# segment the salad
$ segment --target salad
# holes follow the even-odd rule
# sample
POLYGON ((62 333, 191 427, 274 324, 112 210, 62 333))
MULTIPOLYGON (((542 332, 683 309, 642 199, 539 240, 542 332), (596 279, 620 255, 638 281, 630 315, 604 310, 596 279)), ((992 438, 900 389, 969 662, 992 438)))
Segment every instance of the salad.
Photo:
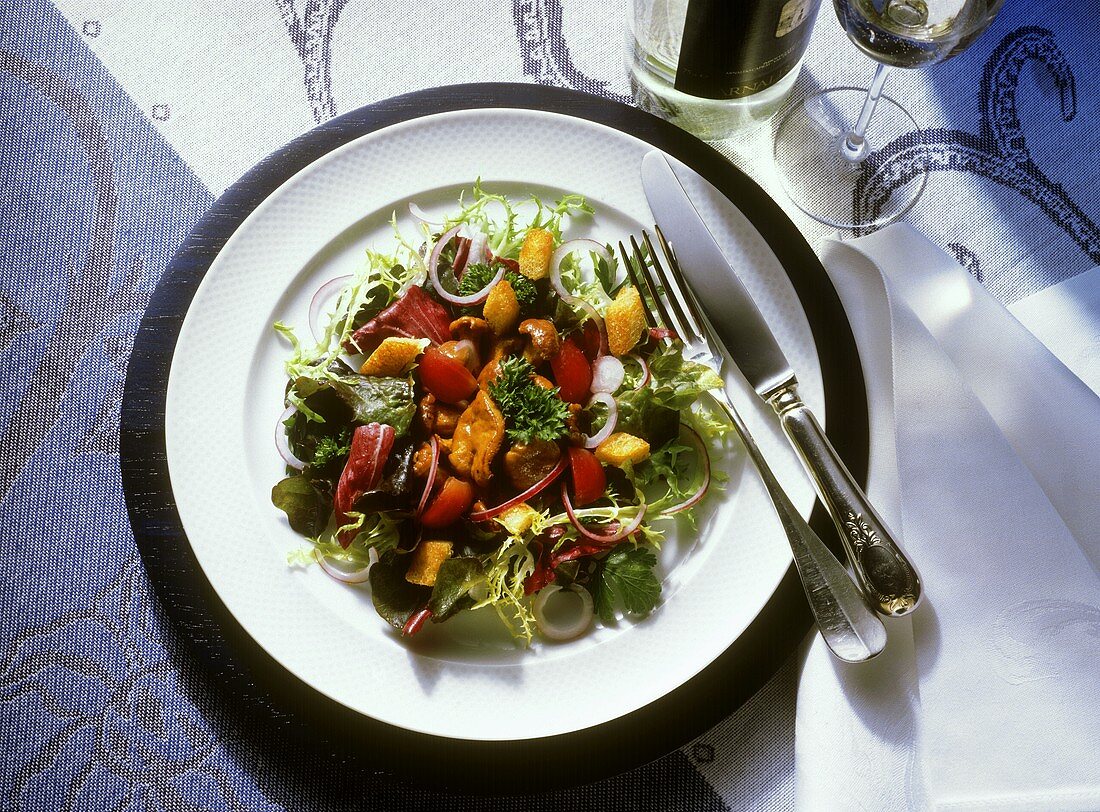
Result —
POLYGON ((433 222, 412 202, 409 220, 400 225, 394 215, 391 253, 369 250, 359 272, 330 281, 316 292, 309 313, 309 339, 280 322, 274 326, 290 345, 285 398, 275 437, 287 475, 272 488, 272 501, 309 543, 289 555, 293 565, 319 564, 331 577, 348 584, 368 584, 377 614, 407 636, 466 611, 491 607, 518 641, 575 639, 599 621, 613 625, 619 614, 644 615, 656 607, 662 594, 655 553, 676 518, 694 527, 693 510, 722 473, 711 469, 711 458, 731 426, 702 396, 723 383, 710 368, 684 360, 680 340, 668 330, 648 329, 642 299, 608 246, 586 239, 564 239, 572 221, 595 214, 582 197, 568 194, 550 205, 534 198, 517 203, 478 184, 443 222, 433 222))

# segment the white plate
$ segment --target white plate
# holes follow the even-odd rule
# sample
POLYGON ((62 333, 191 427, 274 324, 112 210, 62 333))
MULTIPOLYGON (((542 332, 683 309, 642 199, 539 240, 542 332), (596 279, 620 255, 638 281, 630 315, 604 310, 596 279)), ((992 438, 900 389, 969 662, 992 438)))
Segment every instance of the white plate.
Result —
MULTIPOLYGON (((288 568, 286 553, 302 544, 268 497, 283 468, 272 443, 275 419, 281 410, 285 346, 270 327, 276 319, 295 325, 305 335, 310 296, 322 282, 357 268, 364 247, 388 243, 390 214, 413 199, 430 212, 452 208, 458 192, 480 176, 485 187, 517 196, 533 191, 548 199, 567 192, 584 194, 596 209, 596 218, 575 223, 566 234, 615 241, 653 223, 637 173, 648 143, 593 122, 540 111, 496 109, 445 113, 402 123, 354 140, 305 168, 273 193, 246 219, 213 262, 191 304, 174 354, 167 394, 166 444, 173 491, 184 529, 203 571, 231 613, 267 652, 302 681, 353 710, 403 728, 440 736, 482 740, 519 740, 576 731, 623 716, 672 691, 708 665, 739 636, 769 599, 790 562, 790 552, 762 488, 735 451, 715 465, 730 475, 729 484, 704 502, 700 534, 672 531, 662 553, 663 602, 649 618, 600 629, 573 643, 516 649, 475 618, 430 627, 411 643, 403 640, 372 610, 368 587, 350 588, 327 578, 318 568, 288 568)), ((699 177, 688 190, 757 300, 799 373, 804 398, 822 414, 821 377, 808 325, 791 285, 768 247, 746 218, 699 177)), ((735 372, 727 382, 756 436, 799 506, 808 512, 814 497, 773 420, 768 420, 735 372)))

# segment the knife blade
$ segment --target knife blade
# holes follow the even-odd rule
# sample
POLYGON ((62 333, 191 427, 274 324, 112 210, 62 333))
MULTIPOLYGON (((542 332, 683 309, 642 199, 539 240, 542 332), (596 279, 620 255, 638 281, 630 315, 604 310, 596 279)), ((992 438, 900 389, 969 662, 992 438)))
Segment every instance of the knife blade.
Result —
POLYGON ((758 395, 771 406, 837 528, 858 583, 879 613, 895 617, 911 613, 920 602, 923 591, 920 576, 833 447, 818 420, 798 394, 795 373, 747 289, 731 267, 685 191, 677 173, 660 151, 645 154, 641 170, 644 191, 661 232, 668 236, 674 256, 670 262, 684 278, 724 347, 758 395))
POLYGON ((730 355, 755 391, 767 401, 769 395, 796 382, 795 373, 752 297, 730 265, 684 189, 672 166, 661 152, 654 150, 644 155, 641 172, 644 191, 657 223, 668 238, 688 282, 730 355))

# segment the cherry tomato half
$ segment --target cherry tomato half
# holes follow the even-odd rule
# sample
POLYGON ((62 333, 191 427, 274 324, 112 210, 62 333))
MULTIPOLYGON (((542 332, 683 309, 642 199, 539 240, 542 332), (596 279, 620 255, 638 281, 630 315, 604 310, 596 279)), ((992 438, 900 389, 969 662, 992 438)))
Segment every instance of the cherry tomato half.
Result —
POLYGON ((421 524, 427 528, 440 528, 449 526, 460 519, 469 508, 475 498, 475 490, 472 484, 453 476, 448 478, 438 493, 430 500, 421 517, 421 524))
POLYGON ((586 449, 575 447, 568 447, 574 487, 572 502, 577 507, 583 506, 597 500, 605 494, 607 482, 604 470, 594 453, 586 449))
POLYGON ((584 353, 570 336, 563 341, 557 354, 550 359, 550 365, 562 399, 568 402, 579 403, 587 398, 592 382, 592 368, 584 353))
POLYGON ((429 347, 423 354, 419 363, 420 378, 425 388, 439 400, 451 405, 467 399, 477 390, 477 381, 463 364, 445 354, 435 347, 429 347))

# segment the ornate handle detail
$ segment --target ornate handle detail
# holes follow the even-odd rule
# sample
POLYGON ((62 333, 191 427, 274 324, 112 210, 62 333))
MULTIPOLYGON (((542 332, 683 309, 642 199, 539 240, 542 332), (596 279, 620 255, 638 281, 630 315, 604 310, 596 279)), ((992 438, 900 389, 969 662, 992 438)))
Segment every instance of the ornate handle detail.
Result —
POLYGON ((914 610, 921 598, 921 582, 918 574, 839 457, 813 414, 800 399, 795 386, 791 385, 773 394, 768 400, 779 416, 783 428, 814 483, 817 491, 838 529, 858 583, 877 610, 886 616, 902 616, 914 610))
POLYGON ((862 593, 841 564, 802 517, 782 488, 739 415, 725 397, 714 399, 728 414, 767 490, 791 547, 793 558, 810 608, 822 636, 832 653, 840 659, 849 662, 861 662, 872 658, 881 652, 886 643, 886 631, 881 621, 869 607, 862 593))

